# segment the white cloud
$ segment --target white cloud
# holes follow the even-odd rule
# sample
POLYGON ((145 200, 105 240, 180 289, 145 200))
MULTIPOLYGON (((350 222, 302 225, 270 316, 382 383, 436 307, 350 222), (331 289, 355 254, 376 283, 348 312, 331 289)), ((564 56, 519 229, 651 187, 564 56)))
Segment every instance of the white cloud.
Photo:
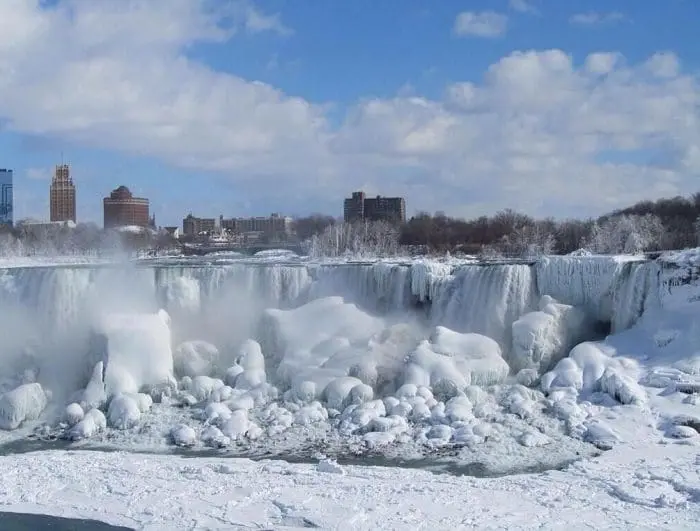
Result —
POLYGON ((621 55, 617 53, 610 53, 603 52, 599 53, 593 53, 588 55, 584 64, 584 68, 588 73, 603 75, 610 73, 615 67, 618 62, 621 58, 621 55))
POLYGON ((669 52, 656 54, 640 64, 630 64, 614 51, 574 57, 561 50, 512 52, 490 66, 481 80, 465 79, 447 86, 443 98, 427 98, 412 90, 387 99, 364 99, 351 106, 340 126, 331 126, 329 107, 288 95, 268 85, 214 70, 185 56, 189 46, 198 41, 222 42, 246 28, 245 18, 232 21, 229 12, 212 11, 209 0, 128 0, 129 10, 119 10, 122 0, 65 0, 56 8, 44 10, 25 0, 0 1, 0 117, 10 130, 160 159, 174 167, 214 170, 235 181, 249 201, 288 200, 291 210, 315 209, 319 204, 340 206, 342 196, 359 187, 386 194, 401 193, 407 196, 409 211, 419 208, 473 216, 509 206, 536 214, 572 215, 600 213, 642 198, 695 191, 700 181, 700 88, 697 78, 685 72, 677 57, 669 52), (648 152, 657 155, 651 165, 648 152))
POLYGON ((538 13, 538 9, 531 4, 531 3, 526 0, 509 0, 509 8, 515 11, 522 13, 530 13, 534 14, 538 13))
POLYGON ((471 36, 489 38, 493 38, 503 35, 507 29, 507 16, 492 11, 478 12, 462 12, 457 15, 453 29, 454 34, 458 36, 471 36))
POLYGON ((606 13, 590 11, 591 12, 580 13, 572 15, 569 20, 572 24, 587 26, 592 26, 604 24, 618 23, 626 19, 623 13, 617 12, 608 12, 606 13))

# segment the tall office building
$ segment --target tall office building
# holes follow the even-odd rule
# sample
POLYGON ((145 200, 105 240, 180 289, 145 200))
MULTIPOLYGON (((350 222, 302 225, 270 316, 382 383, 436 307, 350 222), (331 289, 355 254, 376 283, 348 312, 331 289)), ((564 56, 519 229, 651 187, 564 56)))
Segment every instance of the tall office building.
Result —
POLYGON ((13 226, 13 171, 10 169, 0 169, 0 226, 5 225, 13 226))
POLYGON ((132 226, 147 227, 152 224, 149 215, 149 199, 134 197, 128 188, 122 185, 111 192, 110 196, 103 199, 104 215, 104 229, 126 226, 132 226))
POLYGON ((70 166, 65 164, 55 166, 55 171, 50 188, 50 222, 65 221, 71 221, 76 222, 76 192, 74 183, 70 175, 70 166))

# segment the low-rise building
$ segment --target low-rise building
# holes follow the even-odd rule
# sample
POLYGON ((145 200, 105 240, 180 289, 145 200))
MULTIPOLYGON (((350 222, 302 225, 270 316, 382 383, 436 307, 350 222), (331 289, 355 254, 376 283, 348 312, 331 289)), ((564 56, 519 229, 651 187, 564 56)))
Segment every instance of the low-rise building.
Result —
POLYGON ((210 235, 214 233, 216 229, 216 222, 215 218, 203 218, 195 217, 190 213, 187 217, 183 219, 183 236, 194 237, 202 235, 210 235))

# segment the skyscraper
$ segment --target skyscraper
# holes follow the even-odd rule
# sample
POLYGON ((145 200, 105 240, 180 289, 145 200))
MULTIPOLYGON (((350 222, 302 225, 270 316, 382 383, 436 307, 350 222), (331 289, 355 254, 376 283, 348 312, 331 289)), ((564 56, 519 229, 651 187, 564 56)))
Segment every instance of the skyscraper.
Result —
POLYGON ((70 175, 70 167, 66 164, 62 164, 55 167, 55 171, 50 188, 50 221, 54 222, 59 221, 76 221, 76 192, 74 183, 70 175))
POLYGON ((0 169, 0 226, 5 225, 13 226, 13 171, 10 169, 0 169))

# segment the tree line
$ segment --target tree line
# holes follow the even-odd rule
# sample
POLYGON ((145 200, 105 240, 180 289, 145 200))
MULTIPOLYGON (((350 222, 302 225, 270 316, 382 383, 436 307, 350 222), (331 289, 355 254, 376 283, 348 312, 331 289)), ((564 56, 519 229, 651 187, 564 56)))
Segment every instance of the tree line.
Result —
POLYGON ((492 216, 483 216, 468 220, 439 213, 433 214, 422 211, 400 226, 384 223, 362 223, 350 225, 332 217, 317 214, 295 220, 295 230, 300 240, 305 241, 312 254, 335 255, 363 253, 390 254, 409 248, 421 252, 461 252, 489 257, 507 256, 524 257, 546 254, 567 254, 578 251, 606 254, 648 252, 700 246, 700 192, 688 197, 665 198, 654 201, 643 201, 597 218, 556 220, 552 218, 539 219, 508 209, 499 212, 492 216))

